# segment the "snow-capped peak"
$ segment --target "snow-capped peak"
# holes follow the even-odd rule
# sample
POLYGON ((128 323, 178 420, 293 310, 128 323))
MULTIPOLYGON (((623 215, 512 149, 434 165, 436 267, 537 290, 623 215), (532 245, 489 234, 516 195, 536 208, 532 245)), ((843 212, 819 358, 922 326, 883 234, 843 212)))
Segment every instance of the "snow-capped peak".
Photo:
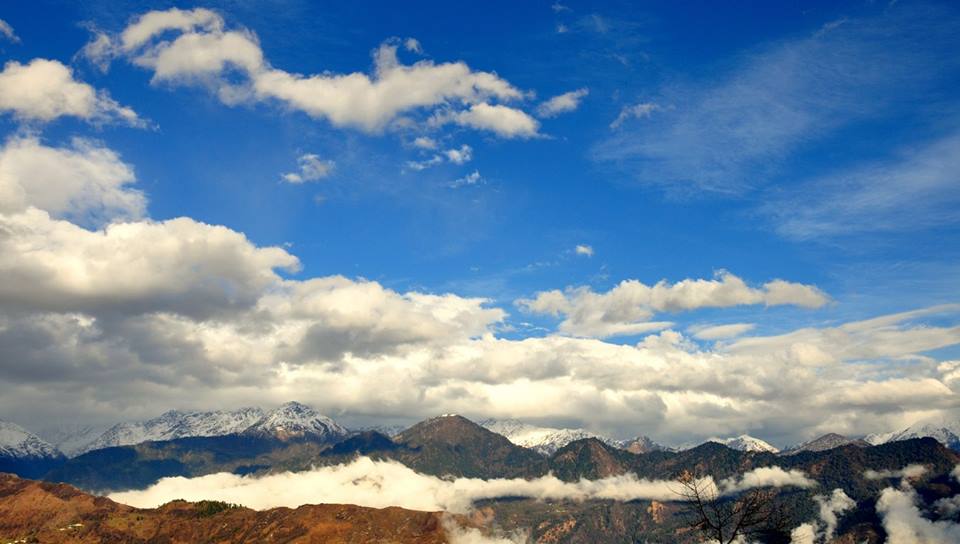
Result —
POLYGON ((108 447, 137 444, 148 441, 158 441, 189 437, 219 436, 242 432, 264 416, 263 410, 256 408, 242 408, 234 411, 216 411, 204 412, 171 410, 155 418, 146 421, 122 423, 115 425, 91 443, 77 449, 77 454, 108 447))
POLYGON ((63 456, 57 449, 37 436, 16 424, 0 420, 0 457, 10 457, 20 459, 50 459, 63 456))
POLYGON ((307 436, 332 440, 344 437, 349 434, 347 430, 328 417, 324 416, 309 406, 296 402, 289 402, 265 414, 244 432, 254 434, 265 434, 282 439, 297 438, 307 436))
POLYGON ((732 449, 747 452, 763 452, 778 453, 779 449, 760 439, 744 434, 739 436, 730 438, 710 438, 708 441, 722 444, 732 449))
POLYGON ((582 429, 563 429, 535 426, 519 421, 510 419, 504 420, 488 419, 480 422, 480 425, 495 433, 502 435, 516 445, 533 449, 541 454, 549 456, 559 449, 576 440, 593 437, 611 445, 617 445, 611 440, 582 429))
POLYGON ((945 445, 954 449, 960 449, 960 420, 940 417, 919 421, 902 430, 898 431, 868 435, 865 439, 868 443, 874 445, 916 438, 932 437, 945 445))

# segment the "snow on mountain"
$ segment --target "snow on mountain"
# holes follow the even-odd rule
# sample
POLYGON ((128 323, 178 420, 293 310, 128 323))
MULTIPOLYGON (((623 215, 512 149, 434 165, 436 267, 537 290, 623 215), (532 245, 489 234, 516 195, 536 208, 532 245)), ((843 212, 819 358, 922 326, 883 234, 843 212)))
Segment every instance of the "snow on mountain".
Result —
POLYGON ((55 447, 16 424, 0 420, 0 457, 20 459, 55 459, 63 456, 55 447))
POLYGON ((510 419, 504 420, 488 419, 480 422, 480 425, 495 433, 502 435, 515 444, 524 447, 530 448, 546 456, 551 455, 557 450, 576 440, 594 437, 613 446, 618 446, 614 441, 582 429, 562 429, 536 426, 510 419))
POLYGON ((65 455, 71 457, 78 455, 88 446, 98 439, 107 429, 106 425, 69 424, 41 429, 37 434, 44 440, 53 445, 65 455))
POLYGON ((242 432, 261 419, 265 413, 259 408, 242 408, 234 411, 218 411, 204 412, 171 410, 158 417, 146 421, 122 423, 113 426, 95 440, 77 450, 77 454, 108 447, 137 444, 148 441, 160 441, 186 437, 219 436, 242 432))
POLYGON ((791 455, 806 451, 814 452, 825 451, 850 444, 858 446, 869 446, 870 444, 860 439, 853 439, 834 433, 829 433, 806 442, 797 445, 780 453, 787 455, 791 455))
POLYGON ((945 418, 934 418, 920 421, 900 431, 872 434, 865 437, 866 442, 874 445, 916 438, 931 437, 953 449, 960 450, 960 420, 945 418))
POLYGON ((760 439, 744 434, 739 436, 730 438, 710 438, 708 441, 722 444, 732 449, 747 452, 763 452, 778 453, 779 449, 760 439))
POLYGON ((348 435, 349 431, 332 420, 308 406, 295 402, 289 402, 265 414, 243 432, 250 434, 264 434, 283 439, 298 438, 306 436, 333 441, 348 435))

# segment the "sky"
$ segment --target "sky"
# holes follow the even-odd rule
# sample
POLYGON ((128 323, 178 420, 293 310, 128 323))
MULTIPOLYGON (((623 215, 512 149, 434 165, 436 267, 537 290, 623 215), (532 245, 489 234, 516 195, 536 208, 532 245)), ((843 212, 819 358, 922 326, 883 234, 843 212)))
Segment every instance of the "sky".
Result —
POLYGON ((445 412, 580 427, 623 437, 646 435, 670 444, 744 432, 783 446, 830 431, 858 435, 896 429, 927 418, 957 418, 960 401, 960 94, 960 9, 948 2, 739 2, 719 9, 712 3, 655 2, 347 3, 223 1, 202 4, 40 1, 5 4, 0 11, 0 361, 0 417, 34 428, 148 418, 173 408, 203 410, 303 401, 348 424, 404 424, 445 412))

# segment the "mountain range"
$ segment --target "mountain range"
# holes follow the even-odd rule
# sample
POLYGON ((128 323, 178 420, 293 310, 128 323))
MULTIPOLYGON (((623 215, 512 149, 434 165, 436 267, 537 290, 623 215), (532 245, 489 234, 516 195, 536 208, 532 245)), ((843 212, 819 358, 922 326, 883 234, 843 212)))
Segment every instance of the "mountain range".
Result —
MULTIPOLYGON (((891 475, 907 464, 923 464, 927 473, 914 485, 930 501, 955 495, 960 489, 950 474, 960 460, 960 455, 931 438, 915 438, 873 445, 830 434, 779 454, 771 451, 741 451, 713 441, 680 451, 659 450, 637 453, 591 435, 568 442, 549 455, 520 445, 462 416, 448 415, 425 420, 392 437, 376 431, 349 432, 305 406, 292 403, 257 418, 257 423, 232 434, 173 438, 92 450, 67 460, 46 446, 40 446, 28 432, 15 428, 20 440, 56 464, 45 473, 33 475, 49 482, 62 482, 93 491, 142 489, 167 476, 194 477, 222 472, 246 475, 262 475, 349 463, 359 456, 398 462, 421 474, 445 478, 506 479, 531 479, 551 474, 562 481, 573 483, 629 474, 648 480, 674 479, 687 472, 706 473, 718 480, 736 477, 754 469, 773 467, 801 471, 817 482, 817 487, 785 489, 779 493, 793 515, 802 520, 817 516, 816 493, 840 488, 860 506, 842 519, 837 534, 853 535, 851 542, 880 542, 882 533, 872 505, 891 480, 868 477, 868 471, 891 475)), ((691 535, 682 532, 682 516, 677 503, 650 501, 547 501, 510 497, 481 501, 472 519, 507 530, 526 529, 534 542, 635 542, 637 535, 659 542, 693 542, 691 535)), ((261 520, 300 524, 317 516, 326 520, 324 510, 281 509, 263 518, 245 509, 229 509, 219 524, 197 525, 214 535, 235 525, 257 532, 261 520)), ((193 532, 198 507, 184 503, 173 503, 157 510, 138 513, 152 528, 163 522, 193 532)), ((368 520, 381 514, 360 509, 335 514, 368 520)), ((25 496, 39 497, 52 489, 42 484, 25 496)), ((739 446, 752 443, 740 437, 729 442, 739 446)), ((0 518, 4 517, 4 498, 0 496, 0 518)), ((98 528, 114 530, 118 525, 100 524, 98 528)), ((405 524, 406 514, 390 521, 405 524)), ((16 503, 25 508, 27 498, 16 503)))
MULTIPOLYGON (((268 412, 254 406, 230 411, 187 411, 171 410, 155 418, 143 421, 119 423, 103 431, 99 427, 79 425, 45 430, 42 435, 46 440, 12 423, 0 421, 0 460, 22 460, 48 461, 77 456, 92 451, 114 447, 191 438, 243 435, 284 440, 313 439, 320 442, 335 442, 357 431, 351 431, 310 407, 296 402, 289 402, 268 412)), ((861 439, 830 433, 781 451, 766 441, 744 434, 729 438, 714 438, 708 439, 738 451, 778 453, 789 455, 804 451, 820 451, 850 444, 862 446, 875 445, 914 438, 931 437, 954 449, 960 449, 960 421, 940 420, 922 421, 898 431, 869 435, 861 439)), ((647 453, 655 451, 680 451, 696 447, 694 443, 672 449, 645 436, 618 440, 581 428, 559 428, 534 425, 514 419, 488 419, 480 422, 483 427, 505 438, 515 445, 530 449, 546 457, 575 441, 594 438, 609 446, 637 453, 647 453)), ((393 425, 388 427, 373 427, 369 429, 391 438, 401 435, 406 429, 393 425)))

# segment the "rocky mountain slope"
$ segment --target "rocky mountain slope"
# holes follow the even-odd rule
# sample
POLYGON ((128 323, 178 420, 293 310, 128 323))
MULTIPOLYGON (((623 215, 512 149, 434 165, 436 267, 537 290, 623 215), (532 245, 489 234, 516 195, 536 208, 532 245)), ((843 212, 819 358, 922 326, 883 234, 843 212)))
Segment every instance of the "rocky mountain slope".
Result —
POLYGON ((544 458, 534 451, 514 444, 503 436, 493 432, 459 415, 446 415, 427 420, 417 424, 396 436, 393 441, 404 447, 388 455, 417 470, 430 474, 486 478, 503 477, 522 477, 529 474, 543 472, 544 458))

